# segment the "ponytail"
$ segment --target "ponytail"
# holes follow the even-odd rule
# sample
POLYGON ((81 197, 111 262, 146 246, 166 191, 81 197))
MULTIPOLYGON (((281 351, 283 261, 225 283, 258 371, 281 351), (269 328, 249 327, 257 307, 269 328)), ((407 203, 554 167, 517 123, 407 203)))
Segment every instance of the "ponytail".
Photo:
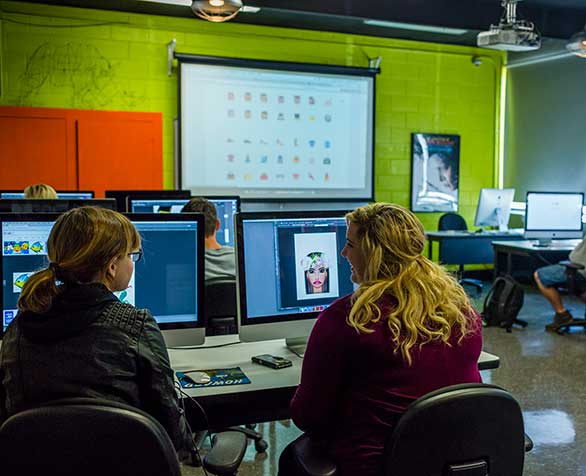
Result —
POLYGON ((60 293, 60 289, 56 283, 56 266, 52 263, 48 268, 38 271, 28 278, 24 285, 18 301, 18 309, 21 311, 30 311, 36 313, 43 313, 49 310, 54 300, 60 293))

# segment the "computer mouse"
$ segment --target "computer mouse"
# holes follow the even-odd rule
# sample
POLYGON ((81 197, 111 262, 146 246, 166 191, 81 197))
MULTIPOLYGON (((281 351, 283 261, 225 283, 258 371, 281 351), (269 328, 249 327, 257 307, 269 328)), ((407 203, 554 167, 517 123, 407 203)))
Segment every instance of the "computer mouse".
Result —
POLYGON ((207 373, 199 371, 195 371, 197 372, 190 372, 186 375, 196 384, 205 384, 209 383, 211 379, 209 375, 207 373))

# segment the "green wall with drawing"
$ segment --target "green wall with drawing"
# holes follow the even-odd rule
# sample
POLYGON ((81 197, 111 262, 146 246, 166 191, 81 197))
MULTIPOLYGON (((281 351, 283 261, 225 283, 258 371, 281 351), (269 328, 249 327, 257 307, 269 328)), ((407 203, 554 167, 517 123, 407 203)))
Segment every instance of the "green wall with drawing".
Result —
MULTIPOLYGON (((495 159, 498 148, 498 127, 501 65, 504 58, 500 53, 472 48, 334 33, 256 26, 233 23, 213 24, 193 18, 178 18, 0 1, 0 105, 10 105, 156 112, 163 112, 164 178, 166 187, 173 187, 173 119, 177 113, 177 75, 168 76, 166 43, 176 37, 177 51, 185 53, 356 66, 366 67, 369 58, 380 56, 382 73, 378 76, 376 97, 375 198, 380 201, 391 201, 408 206, 410 187, 410 132, 461 134, 460 192, 460 211, 470 223, 473 219, 479 188, 495 185, 495 159), (474 66, 470 59, 475 55, 483 55, 482 65, 474 66)), ((436 229, 438 214, 419 214, 427 229, 436 229)))

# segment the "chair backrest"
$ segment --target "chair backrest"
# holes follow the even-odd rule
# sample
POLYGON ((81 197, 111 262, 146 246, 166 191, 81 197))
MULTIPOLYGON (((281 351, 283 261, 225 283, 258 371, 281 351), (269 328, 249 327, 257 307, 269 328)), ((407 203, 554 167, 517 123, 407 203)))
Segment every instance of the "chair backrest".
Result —
POLYGON ((442 215, 439 220, 438 225, 438 231, 451 230, 467 230, 468 228, 465 219, 460 215, 456 213, 450 212, 442 215))
POLYGON ((0 451, 2 455, 1 467, 4 474, 38 474, 44 476, 106 476, 180 476, 180 467, 175 449, 165 430, 153 417, 133 407, 100 399, 82 398, 73 398, 49 402, 33 409, 23 411, 8 418, 0 429, 0 451))
MULTIPOLYGON (((225 328, 236 332, 236 316, 237 312, 236 295, 236 280, 219 279, 215 280, 206 281, 204 289, 204 312, 207 331, 216 328, 225 328)), ((208 335, 212 335, 217 332, 208 332, 208 335)), ((230 331, 221 333, 232 333, 230 331)))
POLYGON ((464 476, 521 476, 523 471, 525 444, 523 418, 518 402, 506 391, 496 386, 480 384, 462 384, 444 388, 426 395, 414 402, 400 419, 385 447, 384 475, 402 476, 419 475, 464 476))

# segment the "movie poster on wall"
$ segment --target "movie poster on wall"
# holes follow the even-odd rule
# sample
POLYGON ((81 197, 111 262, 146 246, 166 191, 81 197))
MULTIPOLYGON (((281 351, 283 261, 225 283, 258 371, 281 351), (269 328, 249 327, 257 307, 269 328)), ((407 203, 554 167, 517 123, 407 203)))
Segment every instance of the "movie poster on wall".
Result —
POLYGON ((460 135, 413 133, 411 146, 412 156, 411 210, 415 212, 458 212, 459 167, 460 135))

